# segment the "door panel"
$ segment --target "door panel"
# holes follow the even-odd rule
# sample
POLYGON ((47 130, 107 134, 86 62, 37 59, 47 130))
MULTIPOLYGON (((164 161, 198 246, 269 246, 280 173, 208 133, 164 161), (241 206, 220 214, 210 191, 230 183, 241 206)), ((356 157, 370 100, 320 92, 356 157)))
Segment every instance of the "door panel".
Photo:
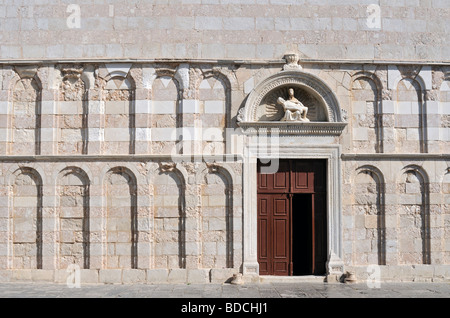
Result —
POLYGON ((273 190, 283 191, 287 191, 285 190, 288 189, 289 184, 288 180, 289 176, 288 173, 284 172, 278 172, 280 173, 275 173, 273 176, 273 190))
POLYGON ((286 197, 287 196, 284 195, 280 196, 274 197, 274 215, 279 216, 287 216, 288 214, 289 207, 289 203, 286 199, 286 197))
POLYGON ((307 173, 303 173, 297 172, 295 175, 294 185, 295 189, 308 189, 308 184, 311 182, 308 182, 308 178, 309 174, 307 173))
POLYGON ((278 169, 276 173, 262 173, 265 171, 261 168, 265 166, 263 164, 258 164, 258 193, 288 193, 290 185, 290 165, 289 161, 280 160, 279 163, 278 169))
POLYGON ((272 241, 270 238, 270 231, 269 227, 271 206, 270 201, 273 200, 269 195, 258 195, 258 218, 257 222, 258 238, 258 260, 260 268, 260 275, 270 275, 270 261, 271 245, 272 241))
POLYGON ((292 180, 291 185, 291 193, 310 193, 314 192, 314 176, 315 172, 311 162, 305 161, 293 161, 292 166, 291 176, 292 180))
POLYGON ((260 233, 264 233, 264 235, 261 235, 260 239, 261 241, 259 252, 260 258, 263 259, 267 259, 268 255, 267 235, 268 228, 267 221, 267 220, 262 219, 264 220, 260 220, 259 225, 259 227, 260 233))
POLYGON ((287 276, 288 274, 288 264, 287 262, 275 260, 274 263, 274 270, 273 275, 282 276, 287 276))
POLYGON ((258 178, 259 178, 258 182, 258 186, 259 190, 263 190, 264 189, 268 190, 268 174, 258 174, 258 178))
POLYGON ((289 197, 285 194, 262 194, 258 196, 258 261, 260 265, 260 275, 288 275, 290 237, 289 224, 289 197))
POLYGON ((261 216, 267 216, 268 212, 268 201, 271 198, 261 197, 258 203, 259 204, 259 208, 258 210, 261 216))
POLYGON ((284 259, 288 257, 288 251, 287 249, 289 236, 288 238, 289 231, 288 233, 288 227, 287 220, 281 219, 275 219, 273 223, 274 223, 274 248, 275 246, 274 253, 274 258, 279 259, 284 259))

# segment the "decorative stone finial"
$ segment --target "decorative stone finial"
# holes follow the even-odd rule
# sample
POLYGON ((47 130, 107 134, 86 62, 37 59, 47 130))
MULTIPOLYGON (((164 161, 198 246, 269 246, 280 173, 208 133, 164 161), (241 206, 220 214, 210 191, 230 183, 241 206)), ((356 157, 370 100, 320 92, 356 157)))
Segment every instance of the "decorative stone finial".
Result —
POLYGON ((299 58, 298 54, 294 53, 287 53, 284 57, 287 63, 283 66, 283 70, 300 70, 303 68, 297 63, 299 62, 299 58))

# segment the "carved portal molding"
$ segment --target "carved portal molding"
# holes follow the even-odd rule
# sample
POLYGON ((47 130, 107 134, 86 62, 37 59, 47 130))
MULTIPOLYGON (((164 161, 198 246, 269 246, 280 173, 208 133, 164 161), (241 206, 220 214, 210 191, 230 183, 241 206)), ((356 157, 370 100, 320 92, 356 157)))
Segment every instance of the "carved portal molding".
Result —
POLYGON ((296 89, 296 96, 300 95, 307 101, 299 100, 307 107, 311 107, 311 105, 317 107, 317 111, 321 113, 317 118, 313 118, 312 121, 321 122, 342 122, 341 109, 334 93, 322 80, 315 75, 298 70, 297 71, 287 70, 276 74, 269 77, 263 81, 251 92, 245 105, 245 110, 240 115, 241 122, 255 122, 279 120, 275 115, 273 119, 268 119, 261 115, 265 111, 260 109, 266 103, 270 103, 270 96, 278 94, 290 88, 296 89))
POLYGON ((239 111, 238 122, 244 133, 252 134, 262 132, 277 130, 282 134, 299 135, 340 135, 347 124, 343 119, 341 107, 333 91, 319 78, 315 75, 298 70, 285 70, 271 76, 263 81, 250 93, 244 108, 239 111), (308 121, 281 121, 284 115, 284 111, 282 107, 276 103, 276 98, 285 94, 288 99, 288 92, 291 88, 295 91, 295 97, 309 109, 308 114, 308 121))
POLYGON ((311 122, 280 122, 243 122, 239 124, 243 132, 248 135, 257 135, 264 134, 262 135, 277 134, 281 136, 286 135, 297 135, 320 136, 339 136, 347 125, 347 123, 311 122))

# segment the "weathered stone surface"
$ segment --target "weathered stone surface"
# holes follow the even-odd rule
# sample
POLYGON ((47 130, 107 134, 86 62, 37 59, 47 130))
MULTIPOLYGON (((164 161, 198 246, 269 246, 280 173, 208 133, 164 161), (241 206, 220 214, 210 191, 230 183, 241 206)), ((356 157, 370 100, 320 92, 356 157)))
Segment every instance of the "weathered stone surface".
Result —
POLYGON ((145 283, 147 281, 146 276, 146 270, 130 269, 124 269, 122 275, 122 282, 125 284, 145 283))
POLYGON ((187 271, 187 283, 194 284, 203 284, 211 282, 209 277, 210 271, 206 269, 191 269, 187 271))
POLYGON ((147 282, 151 284, 155 284, 168 283, 168 278, 169 270, 167 269, 150 269, 152 270, 147 270, 147 282))
POLYGON ((122 272, 124 272, 120 269, 108 269, 106 270, 100 270, 99 273, 99 281, 100 283, 111 284, 121 284, 122 282, 122 272))
POLYGON ((431 60, 445 60, 448 55, 445 47, 448 40, 444 22, 448 14, 448 4, 444 1, 432 1, 425 3, 395 3, 365 4, 352 0, 333 3, 306 1, 300 3, 293 1, 277 1, 263 4, 253 1, 240 2, 214 1, 206 5, 196 1, 182 1, 158 3, 143 3, 138 8, 125 1, 117 1, 112 4, 103 2, 75 4, 61 3, 43 7, 33 3, 21 11, 18 4, 0 7, 5 23, 2 32, 10 35, 0 51, 1 59, 22 59, 56 58, 77 59, 86 57, 95 58, 177 58, 182 57, 195 59, 250 58, 277 58, 288 49, 299 49, 306 57, 327 59, 334 58, 431 60), (111 43, 111 39, 128 38, 126 43, 111 43), (40 37, 26 37, 38 29, 40 37), (67 36, 55 37, 62 32, 69 32, 67 36), (152 31, 151 41, 144 35, 152 31), (18 40, 26 38, 25 42, 18 40))
POLYGON ((236 270, 230 269, 211 269, 210 275, 212 284, 213 283, 222 283, 229 282, 233 276, 236 272, 236 270))
POLYGON ((168 275, 168 282, 171 283, 186 283, 188 270, 184 269, 170 269, 168 275))
MULTIPOLYGON (((121 54, 142 56, 141 48, 126 24, 122 26, 130 45, 103 43, 114 30, 104 30, 102 41, 88 37, 78 51, 87 59, 108 56, 118 63, 86 62, 80 65, 52 62, 20 67, 11 62, 0 66, 0 251, 0 269, 5 280, 53 280, 64 283, 67 276, 63 269, 73 263, 80 267, 83 282, 120 283, 147 283, 224 282, 240 271, 249 277, 257 276, 257 225, 256 168, 251 161, 241 161, 248 153, 263 158, 269 153, 282 158, 327 159, 326 206, 331 244, 325 254, 335 253, 330 269, 361 268, 380 264, 383 280, 447 280, 446 265, 450 262, 448 199, 450 176, 448 168, 449 84, 447 79, 448 63, 442 58, 429 62, 426 54, 420 54, 420 61, 406 65, 399 60, 388 64, 346 60, 345 64, 321 60, 305 61, 305 57, 370 59, 416 57, 402 47, 418 47, 403 41, 436 18, 431 9, 442 2, 432 2, 425 13, 413 5, 400 5, 382 20, 390 35, 379 29, 379 44, 372 50, 373 31, 354 16, 367 14, 363 5, 336 5, 330 18, 327 6, 318 4, 313 8, 321 17, 311 22, 310 16, 291 15, 298 3, 289 0, 291 11, 281 4, 238 6, 252 15, 237 19, 218 2, 188 19, 181 19, 197 9, 180 4, 177 20, 163 16, 152 28, 152 49, 146 46, 148 62, 120 63, 121 54), (287 92, 293 85, 296 98, 307 106, 310 122, 283 127, 278 120, 267 121, 283 113, 271 102, 287 92), (266 139, 251 135, 251 130, 266 133, 269 127, 285 129, 265 153, 266 139), (166 35, 175 25, 182 29, 170 34, 188 43, 194 36, 198 41, 188 47, 166 35), (408 14, 423 13, 416 25, 403 16, 405 7, 408 14), (248 115, 247 103, 255 94, 255 113, 248 115), (264 119, 247 130, 244 125, 249 118, 264 119), (306 44, 287 43, 297 34, 306 44), (189 25, 202 31, 185 33, 189 25), (156 31, 165 26, 164 37, 156 31), (234 33, 243 28, 245 36, 234 33), (388 48, 401 49, 387 54, 388 48), (266 79, 275 79, 265 87, 266 79), (255 56, 266 60, 254 61, 255 56), (285 53, 291 50, 300 55, 285 53)), ((68 53, 65 38, 56 46, 44 41, 42 51, 58 60, 68 53)), ((18 28, 6 37, 0 56, 16 53, 13 34, 27 32, 18 28)), ((137 11, 131 16, 125 4, 122 14, 129 23, 148 28, 137 11)), ((434 26, 436 38, 420 37, 421 41, 446 41, 439 24, 434 26)), ((60 16, 51 21, 52 28, 67 28, 59 25, 60 16)), ((85 32, 93 26, 92 20, 81 29, 73 32, 85 32)), ((10 22, 18 10, 8 9, 10 22)), ((45 26, 47 8, 40 8, 45 26)), ((164 8, 170 16, 172 3, 164 8)))

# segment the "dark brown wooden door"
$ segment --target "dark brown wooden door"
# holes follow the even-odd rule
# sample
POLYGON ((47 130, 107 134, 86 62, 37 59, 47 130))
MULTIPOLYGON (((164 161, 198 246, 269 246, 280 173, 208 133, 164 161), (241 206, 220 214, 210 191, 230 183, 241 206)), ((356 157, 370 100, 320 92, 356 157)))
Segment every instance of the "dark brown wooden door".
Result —
POLYGON ((289 215, 290 211, 290 202, 287 194, 261 194, 258 198, 258 209, 259 213, 258 218, 258 250, 260 269, 260 273, 264 275, 289 275, 290 251, 290 219, 289 215))
POLYGON ((304 266, 309 274, 322 274, 325 268, 326 254, 326 223, 325 166, 325 161, 315 160, 280 160, 279 170, 273 174, 262 173, 262 164, 258 164, 258 218, 257 222, 258 230, 258 259, 261 275, 293 275, 295 266, 304 266), (296 229, 303 232, 293 242, 293 233, 296 229), (308 248, 300 248, 298 243, 305 239, 308 248), (295 253, 305 253, 305 255, 296 254, 293 258, 295 253), (294 216, 297 223, 292 222, 294 216))

